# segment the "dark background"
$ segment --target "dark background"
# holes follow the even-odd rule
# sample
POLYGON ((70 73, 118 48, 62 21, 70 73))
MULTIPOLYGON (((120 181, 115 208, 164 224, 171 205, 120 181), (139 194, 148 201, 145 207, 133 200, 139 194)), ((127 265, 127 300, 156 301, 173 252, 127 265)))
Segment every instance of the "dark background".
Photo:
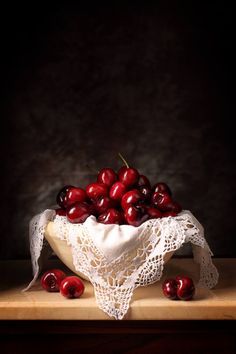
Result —
MULTIPOLYGON (((229 2, 189 1, 163 1, 110 5, 101 3, 84 5, 67 1, 50 7, 39 2, 29 5, 14 5, 10 3, 1 9, 1 165, 1 224, 0 259, 29 258, 28 223, 32 216, 54 204, 57 192, 64 184, 74 184, 83 187, 94 179, 93 171, 107 166, 117 169, 122 165, 116 154, 120 151, 132 165, 148 176, 152 182, 165 181, 170 185, 176 199, 187 209, 191 210, 205 228, 205 236, 215 256, 236 257, 235 211, 235 138, 232 124, 235 118, 234 65, 233 50, 235 46, 233 11, 229 2)), ((187 249, 181 254, 189 254, 187 249)))

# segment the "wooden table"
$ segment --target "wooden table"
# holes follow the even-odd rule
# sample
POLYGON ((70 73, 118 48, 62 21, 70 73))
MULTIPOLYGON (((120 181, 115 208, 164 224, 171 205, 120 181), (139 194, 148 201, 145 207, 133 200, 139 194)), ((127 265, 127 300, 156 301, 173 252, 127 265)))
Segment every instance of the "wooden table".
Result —
MULTIPOLYGON (((172 346, 181 345, 182 352, 194 353, 197 347, 202 354, 203 346, 208 349, 207 353, 215 352, 235 353, 236 347, 235 343, 236 295, 236 259, 213 259, 220 275, 219 282, 215 289, 210 290, 197 288, 194 300, 190 301, 171 301, 162 296, 161 282, 145 287, 136 289, 130 305, 130 309, 122 321, 115 321, 98 308, 94 296, 93 288, 90 283, 85 281, 85 291, 83 297, 73 300, 67 300, 58 293, 48 293, 41 289, 39 280, 27 293, 21 291, 31 279, 31 264, 27 261, 0 262, 2 278, 0 288, 0 331, 1 347, 11 348, 12 353, 29 353, 34 344, 34 354, 44 350, 41 341, 35 346, 35 342, 42 337, 56 353, 67 353, 68 345, 71 350, 77 346, 79 341, 83 353, 90 353, 94 350, 106 353, 123 353, 151 353, 163 349, 168 353, 172 346)), ((183 274, 189 275, 196 281, 198 277, 198 267, 190 258, 172 258, 166 265, 164 270, 163 279, 172 275, 183 274)), ((58 260, 51 260, 46 267, 63 266, 58 260)))

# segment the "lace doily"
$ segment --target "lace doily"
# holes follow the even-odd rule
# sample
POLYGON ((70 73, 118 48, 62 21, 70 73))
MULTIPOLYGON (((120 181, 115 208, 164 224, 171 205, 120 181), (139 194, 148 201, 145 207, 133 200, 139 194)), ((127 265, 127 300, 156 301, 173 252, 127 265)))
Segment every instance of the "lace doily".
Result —
POLYGON ((159 280, 162 275, 164 264, 164 258, 167 253, 177 251, 185 242, 190 242, 192 246, 194 261, 200 265, 200 276, 198 286, 213 288, 218 282, 218 272, 211 259, 212 253, 204 237, 204 230, 202 226, 190 211, 182 211, 178 216, 148 220, 139 227, 134 227, 127 225, 104 225, 96 222, 95 217, 91 216, 82 224, 71 224, 64 216, 56 216, 54 210, 48 209, 37 215, 31 220, 29 233, 30 239, 30 246, 33 274, 33 279, 25 291, 31 287, 39 276, 41 260, 50 254, 47 241, 44 237, 45 229, 49 221, 53 221, 55 231, 58 238, 65 241, 70 245, 75 269, 85 275, 93 285, 98 306, 110 316, 120 319, 127 313, 134 289, 140 286, 146 286, 159 280))

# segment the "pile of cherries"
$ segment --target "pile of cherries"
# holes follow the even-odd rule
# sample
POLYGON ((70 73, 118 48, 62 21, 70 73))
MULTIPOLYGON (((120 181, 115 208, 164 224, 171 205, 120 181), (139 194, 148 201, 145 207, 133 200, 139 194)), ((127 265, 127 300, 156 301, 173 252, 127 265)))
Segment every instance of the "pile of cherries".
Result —
POLYGON ((93 215, 96 217, 98 222, 105 224, 126 224, 134 226, 139 226, 148 219, 159 218, 170 216, 176 216, 182 209, 181 205, 172 198, 172 192, 166 183, 162 182, 158 182, 152 186, 149 180, 146 176, 141 174, 133 167, 129 167, 125 160, 121 157, 126 164, 121 167, 117 173, 111 168, 102 168, 98 173, 96 182, 88 184, 85 189, 69 185, 63 187, 58 194, 56 200, 60 208, 56 209, 56 214, 66 216, 71 223, 82 223, 86 220, 88 216, 93 215))

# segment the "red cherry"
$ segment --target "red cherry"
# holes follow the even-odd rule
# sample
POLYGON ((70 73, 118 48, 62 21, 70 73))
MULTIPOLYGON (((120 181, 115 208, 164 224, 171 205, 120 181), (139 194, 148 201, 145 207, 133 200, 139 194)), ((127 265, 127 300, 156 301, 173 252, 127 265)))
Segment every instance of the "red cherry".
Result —
POLYGON ((162 284, 162 290, 164 295, 168 298, 172 300, 174 300, 178 299, 177 294, 177 284, 176 280, 172 278, 167 278, 162 284))
POLYGON ((152 189, 148 187, 150 186, 144 185, 139 187, 138 188, 138 189, 141 193, 143 197, 143 198, 146 202, 150 200, 152 194, 151 190, 152 189))
POLYGON ((139 203, 143 198, 141 192, 136 189, 134 189, 129 191, 124 194, 121 200, 121 205, 123 209, 124 210, 128 208, 130 206, 139 203))
POLYGON ((159 182, 155 184, 154 185, 152 189, 153 193, 158 192, 169 193, 167 194, 172 195, 172 193, 169 187, 166 183, 162 182, 159 182))
POLYGON ((59 292, 60 285, 62 281, 66 276, 64 272, 62 270, 58 269, 54 268, 56 269, 51 269, 47 271, 42 275, 41 280, 41 284, 43 288, 44 289, 49 292, 59 292))
POLYGON ((150 188, 151 190, 151 185, 149 179, 144 175, 140 175, 137 183, 137 186, 141 187, 142 186, 146 186, 150 188))
POLYGON ((119 201, 121 200, 123 196, 126 192, 126 186, 121 182, 116 182, 111 186, 110 190, 109 195, 112 200, 119 201))
POLYGON ((75 276, 69 276, 64 279, 63 280, 60 285, 60 293, 65 297, 69 299, 74 298, 79 298, 84 292, 84 285, 82 281, 79 277, 75 276))
POLYGON ((115 202, 108 197, 106 195, 105 197, 101 197, 101 198, 94 202, 94 206, 97 213, 100 214, 104 213, 107 209, 115 207, 114 206, 115 202))
POLYGON ((177 295, 179 299, 184 300, 191 300, 195 292, 195 287, 193 281, 190 277, 186 276, 177 276, 175 279, 177 286, 177 295))
POLYGON ((100 198, 108 195, 108 189, 106 185, 102 183, 90 183, 86 188, 86 192, 89 198, 93 200, 96 200, 100 198))
POLYGON ((142 223, 148 219, 148 214, 146 213, 144 208, 132 205, 125 210, 125 218, 128 224, 136 227, 140 226, 142 223))
POLYGON ((67 208, 66 212, 67 218, 71 223, 83 223, 87 218, 87 217, 91 215, 91 209, 90 205, 84 202, 83 203, 77 202, 67 208))
POLYGON ((57 208, 56 210, 55 208, 56 215, 61 216, 66 216, 66 210, 65 210, 61 208, 57 208))
POLYGON ((98 222, 105 224, 122 224, 124 220, 121 212, 113 208, 109 208, 111 209, 107 209, 104 213, 100 214, 98 218, 98 222))
POLYGON ((87 196, 86 192, 82 188, 76 187, 70 187, 67 191, 64 200, 64 205, 67 207, 75 203, 76 202, 84 202, 87 200, 87 196))
POLYGON ((177 202, 174 201, 168 205, 169 210, 176 213, 177 214, 181 212, 182 210, 182 209, 181 205, 177 202))
POLYGON ((117 176, 114 170, 110 168, 105 168, 101 169, 98 175, 97 180, 98 183, 102 183, 109 187, 116 182, 117 178, 117 176))
POLYGON ((74 188, 74 187, 70 185, 67 185, 65 186, 59 191, 57 195, 56 200, 57 203, 60 207, 65 209, 66 207, 65 203, 64 205, 65 199, 66 194, 70 188, 74 188))
POLYGON ((125 167, 121 169, 120 169, 118 173, 119 180, 125 185, 125 186, 130 187, 136 184, 139 178, 139 174, 137 170, 134 168, 129 167, 125 167))
POLYGON ((169 194, 164 192, 155 192, 152 196, 152 204, 156 206, 156 207, 162 211, 169 211, 169 204, 173 203, 172 202, 172 200, 169 194))
POLYGON ((147 210, 147 214, 149 215, 149 219, 161 218, 162 216, 162 212, 160 211, 156 208, 152 207, 148 207, 147 210))

